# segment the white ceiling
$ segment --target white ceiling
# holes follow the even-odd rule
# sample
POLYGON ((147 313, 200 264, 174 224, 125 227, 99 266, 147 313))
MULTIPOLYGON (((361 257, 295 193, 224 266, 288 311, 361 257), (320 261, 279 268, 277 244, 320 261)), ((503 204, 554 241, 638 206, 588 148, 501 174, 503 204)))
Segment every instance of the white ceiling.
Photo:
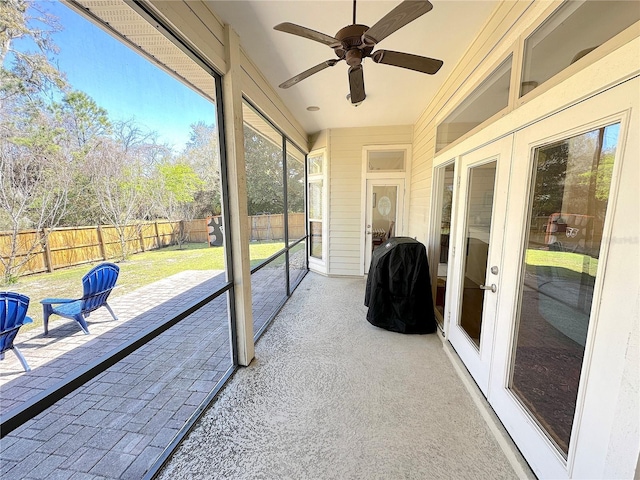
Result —
MULTIPOLYGON (((369 58, 364 63, 364 76, 367 99, 356 108, 345 98, 349 92, 346 62, 341 62, 316 74, 285 90, 278 88, 279 84, 321 62, 336 57, 330 47, 301 37, 273 30, 274 25, 284 22, 291 22, 333 36, 339 29, 352 23, 353 2, 349 0, 318 0, 312 1, 288 0, 242 0, 226 1, 206 0, 225 23, 231 24, 240 37, 241 45, 280 95, 286 105, 308 133, 330 128, 413 124, 442 84, 476 35, 485 23, 498 1, 494 0, 431 0, 434 9, 405 26, 379 43, 376 49, 395 50, 444 60, 444 65, 436 75, 428 75, 400 68, 375 63, 369 58), (316 112, 306 111, 307 106, 317 106, 321 109, 316 112)), ((357 23, 372 26, 401 1, 357 0, 357 23)))

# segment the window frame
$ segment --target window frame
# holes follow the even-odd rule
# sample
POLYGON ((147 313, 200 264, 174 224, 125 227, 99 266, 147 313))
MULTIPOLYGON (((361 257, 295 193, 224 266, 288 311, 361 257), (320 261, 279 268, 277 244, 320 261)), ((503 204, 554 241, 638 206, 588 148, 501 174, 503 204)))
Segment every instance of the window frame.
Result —
POLYGON ((451 104, 436 117, 434 137, 434 157, 438 157, 446 153, 465 140, 511 112, 515 107, 515 96, 514 92, 516 83, 516 72, 521 64, 521 56, 516 46, 518 44, 512 44, 504 53, 485 70, 483 75, 481 76, 465 90, 464 96, 458 98, 456 102, 451 104), (463 103, 506 61, 509 56, 511 56, 511 72, 509 86, 509 92, 507 106, 494 114, 455 140, 437 151, 437 135, 438 127, 463 103))
POLYGON ((321 273, 327 273, 328 257, 328 218, 329 214, 328 203, 328 174, 327 148, 323 147, 309 152, 306 163, 307 173, 307 187, 306 191, 307 197, 307 219, 306 223, 307 229, 307 233, 309 240, 307 248, 307 255, 309 267, 312 270, 321 273), (322 214, 322 218, 318 219, 310 217, 310 210, 309 206, 310 202, 309 187, 312 182, 317 182, 322 180, 322 197, 321 202, 322 214), (310 221, 314 221, 322 223, 322 259, 311 256, 311 240, 310 221), (312 157, 317 157, 321 157, 322 172, 318 174, 311 174, 308 170, 308 159, 312 157))
POLYGON ((605 42, 581 58, 554 75, 523 96, 519 96, 520 85, 523 77, 525 41, 547 22, 555 13, 561 9, 568 0, 555 0, 518 38, 515 48, 519 55, 512 91, 515 95, 513 108, 516 109, 523 105, 540 96, 577 73, 600 60, 615 50, 628 43, 637 37, 640 30, 640 21, 633 24, 605 42), (517 86, 517 92, 514 91, 517 86))

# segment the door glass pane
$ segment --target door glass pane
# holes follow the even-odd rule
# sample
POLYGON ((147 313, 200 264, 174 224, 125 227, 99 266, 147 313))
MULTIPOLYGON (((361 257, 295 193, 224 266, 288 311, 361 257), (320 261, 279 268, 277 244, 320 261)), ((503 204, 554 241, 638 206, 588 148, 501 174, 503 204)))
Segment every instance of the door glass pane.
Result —
POLYGON ((435 283, 435 292, 434 305, 439 315, 436 315, 437 321, 443 326, 447 279, 451 218, 453 194, 454 178, 454 164, 444 167, 442 174, 444 175, 440 197, 441 206, 440 215, 440 231, 439 240, 436 245, 434 258, 438 259, 437 262, 437 270, 435 283))
POLYGON ((568 451, 584 354, 606 212, 619 128, 619 123, 536 149, 528 225, 528 238, 525 248, 520 302, 518 307, 519 321, 510 387, 551 439, 566 456, 568 451))
POLYGON ((387 240, 395 235, 395 231, 397 204, 397 186, 376 185, 372 187, 372 250, 387 240))
POLYGON ((479 348, 484 298, 485 291, 479 287, 485 283, 491 225, 495 178, 497 165, 496 160, 470 169, 465 226, 466 224, 465 245, 464 250, 465 254, 464 281, 462 297, 462 308, 460 316, 460 325, 479 348))

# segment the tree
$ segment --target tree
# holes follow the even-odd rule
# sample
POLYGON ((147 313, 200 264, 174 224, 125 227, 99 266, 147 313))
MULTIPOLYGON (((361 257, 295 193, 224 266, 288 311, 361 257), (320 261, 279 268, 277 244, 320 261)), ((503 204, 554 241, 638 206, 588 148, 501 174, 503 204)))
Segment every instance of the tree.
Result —
POLYGON ((92 183, 91 174, 87 166, 91 157, 95 157, 101 145, 110 135, 112 126, 106 110, 98 105, 90 96, 83 92, 71 91, 64 95, 60 102, 54 102, 49 109, 63 132, 57 140, 63 154, 73 171, 73 187, 69 193, 70 201, 74 208, 69 210, 62 220, 62 224, 67 226, 93 224, 99 223, 102 212, 95 200, 95 191, 92 183))
POLYGON ((191 130, 190 140, 186 145, 184 150, 178 158, 178 163, 189 165, 202 181, 202 187, 194 193, 195 209, 195 215, 202 218, 211 215, 219 215, 221 211, 221 185, 218 134, 216 125, 208 125, 202 121, 191 125, 191 130))
POLYGON ((250 216, 263 213, 284 214, 284 197, 283 180, 282 149, 251 128, 245 125, 244 134, 245 155, 247 179, 248 211, 250 216))
POLYGON ((289 213, 304 213, 305 187, 304 164, 304 160, 299 159, 288 153, 287 158, 287 203, 289 213))
POLYGON ((55 90, 63 90, 66 86, 64 75, 55 67, 51 57, 57 53, 57 48, 50 35, 61 29, 56 18, 40 9, 40 3, 23 0, 6 0, 0 3, 0 187, 0 219, 3 223, 2 228, 9 230, 8 242, 2 243, 1 260, 4 268, 3 279, 5 283, 12 281, 17 277, 22 266, 30 260, 40 244, 46 240, 45 227, 52 228, 58 224, 66 209, 69 184, 69 169, 56 143, 61 131, 45 108, 45 97, 55 90), (38 233, 20 245, 19 228, 34 228, 38 233), (35 48, 31 50, 14 48, 16 39, 35 48), (42 230, 44 238, 38 236, 42 230))
POLYGON ((112 139, 106 138, 86 157, 86 164, 90 175, 94 198, 100 208, 102 215, 101 219, 113 225, 117 231, 120 247, 120 256, 123 261, 127 259, 129 252, 129 242, 138 239, 142 225, 140 221, 148 216, 150 208, 150 183, 143 164, 134 156, 124 150, 122 145, 112 139))
MULTIPOLYGON (((39 246, 47 241, 48 232, 45 228, 50 229, 57 226, 67 207, 67 196, 71 179, 69 167, 60 154, 60 149, 55 142, 56 129, 51 127, 44 111, 32 109, 22 113, 23 117, 16 116, 13 111, 13 128, 3 128, 0 140, 0 207, 4 214, 2 229, 10 230, 9 241, 3 244, 0 256, 4 270, 2 283, 10 283, 16 279, 23 265, 27 263, 37 251, 39 246), (24 228, 33 229, 37 232, 29 237, 19 235, 19 231, 24 228), (24 239, 20 245, 19 238, 24 239)), ((4 122, 5 127, 11 123, 4 122)))
POLYGON ((32 99, 50 88, 63 89, 66 84, 65 77, 55 66, 50 57, 59 51, 52 39, 52 34, 62 29, 56 17, 40 9, 40 2, 23 0, 3 0, 0 4, 0 109, 4 107, 4 101, 17 95, 32 99), (27 41, 35 46, 35 51, 23 51, 13 48, 16 40, 27 41))
POLYGON ((173 236, 176 240, 180 249, 182 248, 182 243, 187 240, 189 233, 184 226, 186 221, 194 220, 196 211, 195 194, 202 189, 204 182, 196 173, 191 166, 181 163, 172 163, 166 162, 158 166, 156 180, 154 184, 154 204, 159 214, 170 221, 173 227, 173 236))
POLYGON ((102 139, 111 133, 111 124, 106 110, 98 105, 89 95, 80 91, 71 91, 64 95, 62 101, 53 103, 52 110, 58 121, 65 129, 67 136, 64 141, 80 162, 85 155, 98 146, 102 139))

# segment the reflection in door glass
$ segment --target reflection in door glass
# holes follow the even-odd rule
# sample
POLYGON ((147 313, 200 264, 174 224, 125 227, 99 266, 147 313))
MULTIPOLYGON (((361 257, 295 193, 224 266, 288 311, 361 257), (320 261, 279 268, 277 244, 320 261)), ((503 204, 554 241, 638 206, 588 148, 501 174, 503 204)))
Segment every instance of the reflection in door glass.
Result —
POLYGON ((519 308, 519 319, 514 362, 512 369, 510 387, 560 450, 567 456, 576 405, 577 395, 586 342, 593 296, 619 128, 619 123, 536 149, 528 228, 528 239, 525 249, 519 308))
POLYGON ((440 174, 444 175, 442 183, 442 189, 439 194, 441 203, 440 218, 440 232, 439 241, 436 246, 434 258, 438 260, 436 278, 434 282, 435 286, 435 294, 434 303, 437 313, 436 318, 441 327, 443 327, 444 319, 444 314, 447 280, 450 233, 453 196, 454 174, 454 165, 452 164, 445 167, 440 174))
POLYGON ((471 168, 469 174, 468 196, 465 225, 466 229, 464 253, 465 252, 464 280, 462 296, 462 309, 460 315, 460 324, 478 348, 479 347, 482 322, 483 307, 485 291, 480 288, 485 282, 489 248, 495 179, 496 173, 496 162, 494 161, 483 165, 471 168))
POLYGON ((372 214, 371 218, 372 222, 372 250, 383 243, 388 239, 395 236, 396 215, 397 207, 397 186, 377 185, 372 187, 372 214))

